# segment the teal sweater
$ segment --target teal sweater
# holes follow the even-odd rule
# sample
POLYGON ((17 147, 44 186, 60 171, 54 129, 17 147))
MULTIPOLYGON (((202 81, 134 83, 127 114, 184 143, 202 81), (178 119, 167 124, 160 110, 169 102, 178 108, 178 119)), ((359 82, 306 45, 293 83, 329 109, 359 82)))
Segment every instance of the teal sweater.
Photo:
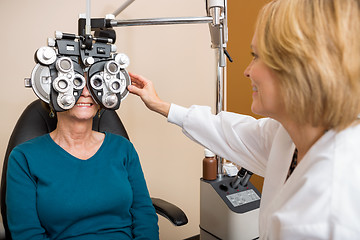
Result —
POLYGON ((107 240, 114 239, 118 240, 137 239, 159 239, 157 217, 149 195, 137 153, 131 143, 127 139, 107 132, 104 141, 97 153, 87 160, 81 160, 71 155, 54 142, 49 134, 33 139, 14 148, 9 158, 7 177, 7 189, 6 198, 8 223, 13 239, 36 239, 107 240))

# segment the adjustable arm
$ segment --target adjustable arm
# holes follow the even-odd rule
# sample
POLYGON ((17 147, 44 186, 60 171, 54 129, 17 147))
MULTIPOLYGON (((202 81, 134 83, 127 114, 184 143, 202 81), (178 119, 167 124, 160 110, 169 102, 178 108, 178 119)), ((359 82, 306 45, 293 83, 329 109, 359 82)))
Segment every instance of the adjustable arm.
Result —
POLYGON ((127 0, 126 2, 122 4, 119 8, 115 10, 113 14, 115 17, 119 15, 119 14, 131 4, 136 0, 127 0))

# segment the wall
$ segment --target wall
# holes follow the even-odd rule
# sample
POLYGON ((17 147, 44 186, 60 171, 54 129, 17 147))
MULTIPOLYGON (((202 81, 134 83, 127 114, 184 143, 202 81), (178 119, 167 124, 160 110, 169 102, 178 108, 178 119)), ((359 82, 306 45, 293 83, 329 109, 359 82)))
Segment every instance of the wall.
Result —
MULTIPOLYGON (((270 0, 258 0, 254 1, 238 0, 239 1, 230 0, 228 3, 228 15, 229 21, 228 25, 229 31, 229 37, 228 50, 235 62, 228 64, 227 75, 227 111, 250 115, 259 118, 260 116, 256 115, 251 112, 252 94, 250 80, 243 75, 244 71, 252 59, 250 46, 254 32, 256 19, 259 11, 264 4, 270 0)), ((250 181, 261 191, 264 179, 254 174, 250 181)))
MULTIPOLYGON (((129 70, 143 75, 153 80, 159 94, 163 99, 186 106, 197 104, 215 106, 215 67, 214 53, 210 46, 210 37, 207 24, 195 25, 159 26, 116 28, 118 52, 125 52, 131 60, 129 70)), ((147 110, 141 101, 135 96, 128 96, 118 111, 139 154, 151 196, 162 198, 176 204, 186 212, 189 222, 186 226, 174 228, 164 217, 159 217, 161 239, 170 240, 184 239, 199 233, 199 179, 201 175, 201 161, 203 157, 203 148, 187 139, 178 127, 168 124, 164 118, 147 110)), ((86 11, 85 0, 81 1, 64 0, 60 1, 38 0, 29 1, 17 0, 8 1, 2 0, 0 4, 0 20, 2 24, 0 43, 2 49, 0 62, 1 74, 1 96, 2 107, 0 135, 0 155, 4 156, 7 143, 17 119, 27 104, 36 99, 31 89, 24 88, 24 78, 29 77, 35 64, 33 58, 35 51, 46 44, 47 37, 53 37, 55 30, 71 33, 77 33, 77 22, 78 14, 86 11)), ((137 0, 117 18, 125 19, 163 17, 205 16, 205 0, 137 0)), ((92 17, 102 17, 118 8, 125 1, 105 0, 92 0, 92 17)))

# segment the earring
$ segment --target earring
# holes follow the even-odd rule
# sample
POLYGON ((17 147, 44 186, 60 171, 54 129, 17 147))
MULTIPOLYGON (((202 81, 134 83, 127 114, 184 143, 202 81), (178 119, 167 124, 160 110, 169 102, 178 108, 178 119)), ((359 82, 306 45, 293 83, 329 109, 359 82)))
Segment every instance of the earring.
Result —
POLYGON ((101 107, 100 106, 97 113, 99 119, 101 116, 101 107))
POLYGON ((55 116, 55 114, 53 109, 50 105, 50 111, 49 116, 50 118, 54 118, 55 116))

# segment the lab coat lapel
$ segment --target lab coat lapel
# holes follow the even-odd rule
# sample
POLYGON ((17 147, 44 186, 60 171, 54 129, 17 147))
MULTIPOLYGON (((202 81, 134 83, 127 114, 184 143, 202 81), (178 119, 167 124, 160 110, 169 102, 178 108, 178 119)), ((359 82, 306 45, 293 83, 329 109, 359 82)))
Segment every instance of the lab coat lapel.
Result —
POLYGON ((271 207, 276 201, 276 199, 284 186, 295 148, 295 146, 286 130, 281 126, 277 131, 271 150, 268 161, 267 165, 262 196, 260 212, 260 228, 266 231, 259 231, 265 233, 266 232, 267 226, 268 213, 270 212, 271 207))

